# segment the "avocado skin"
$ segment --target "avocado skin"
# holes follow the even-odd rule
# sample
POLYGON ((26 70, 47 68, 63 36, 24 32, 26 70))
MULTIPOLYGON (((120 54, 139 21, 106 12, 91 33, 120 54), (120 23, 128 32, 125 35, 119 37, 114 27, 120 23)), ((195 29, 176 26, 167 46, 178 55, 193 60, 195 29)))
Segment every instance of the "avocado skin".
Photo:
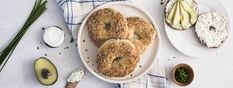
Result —
MULTIPOLYGON (((50 60, 45 57, 41 57, 37 59, 34 61, 34 70, 36 77, 40 84, 44 85, 45 86, 50 86, 56 83, 58 79, 58 72, 56 67, 50 60), (37 73, 35 66, 37 61, 41 59, 43 59, 49 62, 51 66, 52 65, 53 66, 57 74, 56 76, 56 80, 52 83, 50 84, 46 84, 41 81, 38 76, 37 73)), ((41 73, 41 71, 38 72, 41 73)))

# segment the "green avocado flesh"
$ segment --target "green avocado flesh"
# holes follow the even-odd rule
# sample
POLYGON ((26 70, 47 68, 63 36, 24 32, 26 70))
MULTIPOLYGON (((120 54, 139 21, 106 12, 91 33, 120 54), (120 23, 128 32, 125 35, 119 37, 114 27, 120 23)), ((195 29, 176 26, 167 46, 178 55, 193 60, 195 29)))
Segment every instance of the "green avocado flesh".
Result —
POLYGON ((41 57, 35 61, 34 66, 34 70, 38 81, 43 85, 49 86, 52 85, 57 81, 58 77, 58 73, 56 68, 54 64, 48 59, 44 57, 41 57))

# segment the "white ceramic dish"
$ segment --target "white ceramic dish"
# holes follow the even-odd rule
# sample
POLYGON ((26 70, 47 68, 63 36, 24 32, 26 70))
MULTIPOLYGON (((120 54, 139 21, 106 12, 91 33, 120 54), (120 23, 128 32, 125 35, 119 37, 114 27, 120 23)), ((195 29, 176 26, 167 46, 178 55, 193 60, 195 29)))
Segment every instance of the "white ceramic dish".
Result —
POLYGON ((83 22, 79 30, 77 41, 78 46, 79 54, 83 63, 90 72, 98 78, 108 82, 115 83, 123 83, 133 81, 141 77, 146 73, 149 71, 152 66, 158 55, 160 44, 160 36, 158 28, 155 21, 154 21, 152 17, 139 8, 137 7, 136 7, 130 3, 122 2, 112 2, 100 6, 92 11, 90 13, 83 21, 83 22), (88 33, 86 24, 87 20, 91 14, 101 8, 113 8, 119 11, 125 15, 127 17, 134 16, 138 16, 143 18, 147 20, 152 23, 155 29, 156 29, 157 35, 155 39, 155 40, 151 46, 145 53, 141 55, 140 60, 136 68, 133 73, 127 76, 123 77, 108 77, 99 73, 97 68, 96 61, 97 48, 94 43, 90 40, 88 33))
MULTIPOLYGON (((169 40, 174 47, 182 53, 189 56, 194 57, 204 57, 212 54, 218 50, 220 48, 208 48, 204 46, 204 45, 199 42, 199 40, 196 35, 193 27, 187 30, 182 31, 178 30, 175 30, 170 27, 164 22, 165 26, 165 30, 169 40)), ((213 1, 211 0, 196 0, 198 6, 199 12, 199 14, 206 12, 213 11, 218 11, 222 13, 226 18, 228 22, 228 29, 229 27, 229 17, 227 12, 222 3, 218 0, 213 1)), ((230 36, 230 31, 229 34, 230 36)))

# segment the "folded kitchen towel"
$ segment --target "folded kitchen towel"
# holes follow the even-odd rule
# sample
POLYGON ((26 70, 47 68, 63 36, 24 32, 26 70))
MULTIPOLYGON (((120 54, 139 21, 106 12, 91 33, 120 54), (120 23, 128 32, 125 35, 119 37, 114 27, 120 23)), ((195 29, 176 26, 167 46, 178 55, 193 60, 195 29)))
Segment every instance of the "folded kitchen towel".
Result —
POLYGON ((109 2, 120 1, 130 1, 128 0, 56 0, 58 5, 60 6, 64 13, 64 15, 65 21, 67 25, 69 30, 71 33, 74 39, 75 38, 76 38, 77 35, 76 35, 84 17, 92 10, 98 6, 105 3, 109 2))
MULTIPOLYGON (((165 70, 162 62, 160 59, 157 59, 156 63, 155 63, 150 72, 145 75, 140 79, 137 80, 129 83, 126 83, 115 85, 119 87, 118 88, 170 88, 170 87, 167 80, 168 80, 168 79, 165 74, 165 70)), ((118 87, 114 87, 116 88, 118 87)))

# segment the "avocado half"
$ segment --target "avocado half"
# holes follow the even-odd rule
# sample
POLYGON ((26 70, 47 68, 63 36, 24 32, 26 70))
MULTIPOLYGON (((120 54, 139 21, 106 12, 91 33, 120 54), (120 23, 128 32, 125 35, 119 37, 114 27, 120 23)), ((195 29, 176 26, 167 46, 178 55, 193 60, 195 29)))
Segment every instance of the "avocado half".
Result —
POLYGON ((34 64, 34 68, 35 74, 37 78, 37 79, 42 85, 49 86, 54 84, 54 82, 55 84, 58 78, 58 73, 56 68, 54 64, 48 59, 44 57, 41 57, 37 59, 34 64))

